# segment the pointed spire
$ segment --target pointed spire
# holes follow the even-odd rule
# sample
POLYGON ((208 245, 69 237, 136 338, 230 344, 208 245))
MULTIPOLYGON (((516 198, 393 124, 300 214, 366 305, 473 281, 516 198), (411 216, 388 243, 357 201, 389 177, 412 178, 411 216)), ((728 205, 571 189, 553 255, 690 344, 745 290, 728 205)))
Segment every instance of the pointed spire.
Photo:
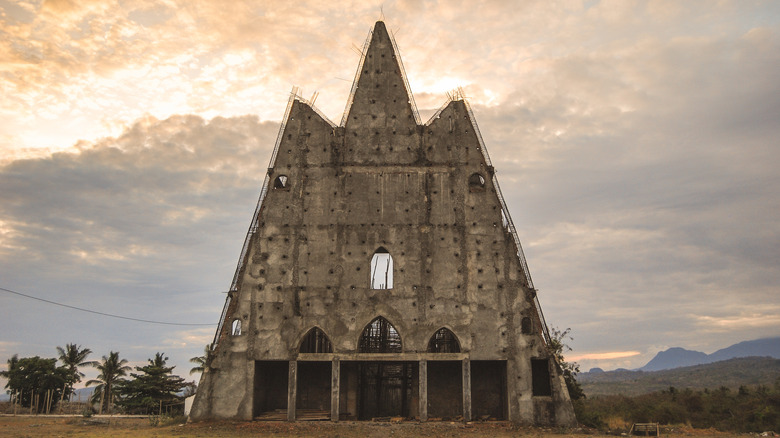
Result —
POLYGON ((348 136, 387 138, 397 133, 409 134, 417 125, 417 118, 412 97, 408 87, 402 65, 393 41, 382 21, 378 21, 374 27, 360 64, 360 69, 353 85, 353 91, 344 121, 344 125, 348 136))

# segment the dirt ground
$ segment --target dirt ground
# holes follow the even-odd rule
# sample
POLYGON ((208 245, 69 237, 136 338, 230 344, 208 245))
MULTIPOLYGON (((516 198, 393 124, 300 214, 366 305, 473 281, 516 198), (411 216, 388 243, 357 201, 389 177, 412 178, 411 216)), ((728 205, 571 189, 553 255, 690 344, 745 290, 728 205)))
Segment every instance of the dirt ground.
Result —
MULTIPOLYGON (((156 425, 147 417, 124 418, 91 417, 0 416, 0 437, 166 437, 235 437, 256 436, 279 437, 336 437, 351 438, 396 437, 512 437, 520 436, 535 437, 583 437, 600 435, 596 431, 578 429, 568 431, 552 429, 515 427, 507 423, 474 423, 468 424, 444 422, 419 423, 415 422, 386 423, 358 422, 299 422, 295 423, 277 422, 204 422, 184 424, 156 425)), ((683 428, 674 430, 671 436, 695 436, 700 438, 713 437, 723 438, 731 435, 710 430, 696 430, 683 428)))

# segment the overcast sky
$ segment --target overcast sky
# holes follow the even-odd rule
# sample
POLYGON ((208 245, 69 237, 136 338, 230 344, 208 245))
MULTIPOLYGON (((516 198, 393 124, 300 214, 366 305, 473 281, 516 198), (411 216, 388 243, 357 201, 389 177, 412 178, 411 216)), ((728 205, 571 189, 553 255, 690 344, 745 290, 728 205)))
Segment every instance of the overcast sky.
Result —
POLYGON ((423 121, 446 101, 446 92, 461 86, 471 102, 513 216, 548 324, 573 330, 571 358, 587 368, 640 367, 666 347, 679 346, 708 353, 743 340, 780 335, 780 22, 780 1, 730 1, 308 1, 100 0, 0 1, 0 287, 69 305, 126 317, 206 326, 156 325, 84 313, 0 291, 0 370, 12 354, 55 356, 55 347, 74 342, 93 349, 92 360, 116 350, 135 365, 163 350, 183 376, 213 336, 292 86, 300 86, 306 99, 318 92, 316 104, 332 121, 341 119, 363 44, 373 23, 382 17, 395 36, 423 121))

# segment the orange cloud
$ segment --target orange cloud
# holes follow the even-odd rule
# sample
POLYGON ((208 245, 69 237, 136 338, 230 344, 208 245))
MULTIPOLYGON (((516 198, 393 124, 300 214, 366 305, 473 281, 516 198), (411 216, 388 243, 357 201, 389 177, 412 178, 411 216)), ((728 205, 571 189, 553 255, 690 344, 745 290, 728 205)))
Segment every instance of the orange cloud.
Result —
POLYGON ((722 317, 708 316, 693 316, 698 325, 705 327, 706 330, 713 331, 726 331, 766 327, 775 327, 780 325, 780 316, 775 313, 768 314, 762 313, 751 313, 743 312, 738 315, 722 317))
POLYGON ((582 354, 577 356, 567 357, 568 360, 578 361, 581 360, 609 360, 630 357, 636 356, 642 353, 635 351, 624 351, 622 352, 591 353, 582 354))

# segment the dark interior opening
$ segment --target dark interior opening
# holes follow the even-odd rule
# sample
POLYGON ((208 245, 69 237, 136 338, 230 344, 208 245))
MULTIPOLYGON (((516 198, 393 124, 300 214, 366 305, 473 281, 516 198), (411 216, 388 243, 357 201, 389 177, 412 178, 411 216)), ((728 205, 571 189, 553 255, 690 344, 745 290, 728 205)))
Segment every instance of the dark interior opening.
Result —
POLYGON ((479 420, 505 420, 507 416, 507 410, 506 401, 507 397, 506 370, 506 361, 471 361, 471 384, 472 414, 474 419, 479 420))
POLYGON ((288 188, 288 177, 285 175, 279 175, 274 181, 274 186, 273 184, 274 189, 284 189, 288 188))
POLYGON ((532 392, 533 396, 552 396, 551 385, 551 378, 549 368, 549 359, 531 359, 532 371, 532 392))
POLYGON ((468 180, 469 188, 471 191, 475 191, 484 190, 485 183, 485 179, 480 173, 475 173, 470 176, 468 180))
POLYGON ((521 321, 521 333, 524 334, 533 334, 533 327, 532 322, 530 317, 523 317, 521 321))
POLYGON ((332 353, 332 346, 330 340, 320 328, 314 327, 307 333, 301 343, 299 350, 300 353, 332 353))
POLYGON ((435 353, 460 353, 460 347, 456 336, 448 328, 441 328, 435 332, 433 336, 430 339, 428 346, 428 352, 435 353))
POLYGON ((289 363, 286 361, 255 361, 254 389, 254 397, 253 416, 256 417, 262 414, 278 410, 287 410, 287 405, 288 383, 289 363))
POLYGON ((384 317, 377 317, 365 327, 358 344, 359 353, 398 353, 402 352, 402 345, 400 336, 394 327, 384 317))
POLYGON ((299 419, 305 419, 310 418, 323 419, 330 418, 331 396, 331 362, 327 361, 318 362, 299 361, 297 371, 297 386, 296 417, 299 419))
POLYGON ((462 373, 462 361, 428 361, 427 366, 427 380, 428 419, 434 421, 439 419, 444 420, 451 420, 463 414, 462 373))
POLYGON ((358 397, 357 376, 357 362, 348 362, 342 361, 340 364, 340 371, 339 406, 339 420, 357 420, 357 402, 358 397))
POLYGON ((347 420, 370 420, 378 418, 397 417, 410 418, 417 415, 419 399, 419 364, 415 362, 399 362, 384 361, 380 362, 341 362, 340 413, 340 419, 347 420))

